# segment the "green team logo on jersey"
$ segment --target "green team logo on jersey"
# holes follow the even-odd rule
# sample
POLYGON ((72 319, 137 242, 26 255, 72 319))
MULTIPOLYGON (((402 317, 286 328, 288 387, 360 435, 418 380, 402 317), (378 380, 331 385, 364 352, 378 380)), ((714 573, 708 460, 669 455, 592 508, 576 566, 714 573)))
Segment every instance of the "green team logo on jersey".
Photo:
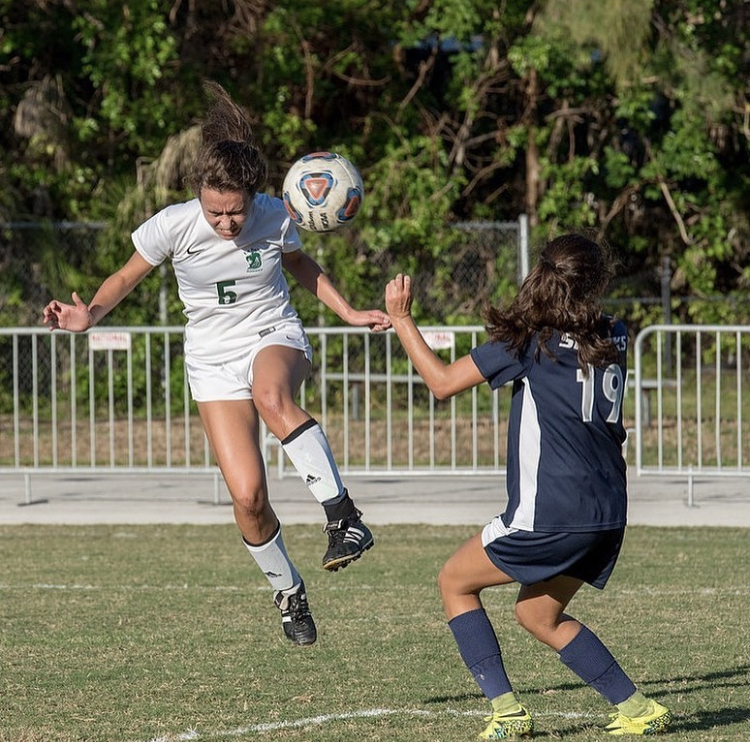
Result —
POLYGON ((258 251, 253 251, 245 255, 247 262, 248 267, 246 272, 251 272, 260 270, 262 266, 262 262, 261 255, 258 251))

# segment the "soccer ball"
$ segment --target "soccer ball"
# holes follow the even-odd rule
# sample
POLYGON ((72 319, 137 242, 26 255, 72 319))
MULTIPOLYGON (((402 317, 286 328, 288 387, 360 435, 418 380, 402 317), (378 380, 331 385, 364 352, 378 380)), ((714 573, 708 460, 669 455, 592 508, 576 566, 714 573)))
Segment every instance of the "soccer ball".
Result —
POLYGON ((308 231, 319 232, 333 231, 351 222, 356 216, 363 202, 364 196, 363 181, 357 168, 346 157, 330 152, 314 152, 301 157, 291 166, 283 181, 282 196, 286 209, 296 225, 308 231))

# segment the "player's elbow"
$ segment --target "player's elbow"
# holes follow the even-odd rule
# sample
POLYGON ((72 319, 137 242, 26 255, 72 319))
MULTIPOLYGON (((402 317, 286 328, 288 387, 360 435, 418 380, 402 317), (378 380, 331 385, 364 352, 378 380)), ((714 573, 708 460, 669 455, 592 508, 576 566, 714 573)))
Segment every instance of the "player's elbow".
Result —
POLYGON ((450 398, 455 393, 445 384, 440 382, 428 384, 430 391, 437 400, 442 401, 450 398))
POLYGON ((465 374, 455 363, 450 365, 437 364, 429 368, 420 369, 422 375, 424 380, 434 397, 439 400, 446 400, 452 397, 464 389, 469 387, 465 378, 465 374))

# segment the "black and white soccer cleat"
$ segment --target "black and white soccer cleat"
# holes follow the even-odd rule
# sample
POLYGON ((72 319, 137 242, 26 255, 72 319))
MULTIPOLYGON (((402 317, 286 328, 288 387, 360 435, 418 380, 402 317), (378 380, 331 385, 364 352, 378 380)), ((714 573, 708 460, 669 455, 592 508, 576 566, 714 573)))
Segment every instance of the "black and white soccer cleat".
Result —
POLYGON ((304 583, 301 583, 291 590, 276 592, 274 599, 276 607, 281 611, 282 619, 282 626, 285 636, 294 643, 301 646, 310 645, 316 642, 317 634, 316 627, 309 608, 304 583))
POLYGON ((328 534, 329 546, 323 558, 323 568, 329 571, 335 571, 360 558, 362 554, 373 546, 374 539, 370 530, 361 520, 362 513, 354 507, 352 500, 347 496, 341 503, 325 508, 330 521, 324 526, 324 532, 328 534))

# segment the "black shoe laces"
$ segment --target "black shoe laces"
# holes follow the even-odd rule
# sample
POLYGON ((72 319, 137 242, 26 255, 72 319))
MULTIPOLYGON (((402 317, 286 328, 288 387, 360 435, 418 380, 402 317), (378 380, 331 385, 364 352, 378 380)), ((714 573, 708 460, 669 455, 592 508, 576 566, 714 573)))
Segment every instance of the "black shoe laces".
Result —
POLYGON ((292 620, 296 622, 305 620, 310 614, 309 607, 305 595, 300 593, 289 595, 288 611, 292 620))

